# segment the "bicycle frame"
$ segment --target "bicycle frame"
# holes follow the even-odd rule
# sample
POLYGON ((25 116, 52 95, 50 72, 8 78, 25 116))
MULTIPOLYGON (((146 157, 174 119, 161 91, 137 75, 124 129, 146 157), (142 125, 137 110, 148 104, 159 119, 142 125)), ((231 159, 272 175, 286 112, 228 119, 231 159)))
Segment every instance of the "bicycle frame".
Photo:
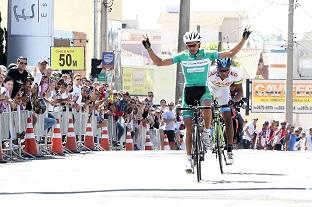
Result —
POLYGON ((216 143, 216 137, 217 139, 216 135, 218 135, 216 134, 221 135, 219 136, 220 140, 221 143, 225 143, 224 134, 224 129, 222 121, 222 117, 221 114, 220 109, 215 109, 213 113, 213 140, 212 140, 215 145, 216 143))
POLYGON ((212 150, 216 153, 216 158, 218 158, 220 168, 220 172, 223 174, 224 173, 223 168, 223 164, 222 155, 225 163, 226 160, 224 152, 225 141, 224 136, 224 127, 222 123, 222 118, 220 110, 220 107, 218 106, 214 103, 213 118, 213 140, 212 138, 213 145, 216 147, 212 150))

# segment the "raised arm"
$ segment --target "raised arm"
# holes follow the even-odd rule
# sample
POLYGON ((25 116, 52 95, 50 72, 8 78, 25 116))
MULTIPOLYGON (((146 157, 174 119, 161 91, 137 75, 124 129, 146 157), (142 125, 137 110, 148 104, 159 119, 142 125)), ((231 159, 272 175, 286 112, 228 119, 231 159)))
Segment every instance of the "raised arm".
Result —
POLYGON ((235 56, 241 49, 251 33, 251 30, 250 32, 249 27, 246 27, 244 30, 242 38, 238 44, 233 48, 231 50, 219 53, 219 58, 225 58, 229 57, 231 58, 235 56))
POLYGON ((160 66, 172 65, 173 63, 173 62, 172 58, 166 59, 162 59, 154 53, 154 52, 151 48, 151 44, 148 37, 146 36, 142 42, 143 45, 147 51, 150 57, 154 63, 155 65, 160 66))

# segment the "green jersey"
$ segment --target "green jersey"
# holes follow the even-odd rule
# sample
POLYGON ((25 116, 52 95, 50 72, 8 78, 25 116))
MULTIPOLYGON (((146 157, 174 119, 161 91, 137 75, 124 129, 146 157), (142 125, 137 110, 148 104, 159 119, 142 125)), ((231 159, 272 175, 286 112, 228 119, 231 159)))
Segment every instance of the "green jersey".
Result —
POLYGON ((212 61, 218 58, 218 56, 219 56, 217 51, 206 51, 203 49, 199 49, 198 53, 194 55, 190 54, 187 50, 177 54, 177 55, 173 57, 173 63, 180 63, 182 68, 183 74, 184 74, 185 86, 207 86, 208 84, 208 80, 207 82, 209 69, 212 61))

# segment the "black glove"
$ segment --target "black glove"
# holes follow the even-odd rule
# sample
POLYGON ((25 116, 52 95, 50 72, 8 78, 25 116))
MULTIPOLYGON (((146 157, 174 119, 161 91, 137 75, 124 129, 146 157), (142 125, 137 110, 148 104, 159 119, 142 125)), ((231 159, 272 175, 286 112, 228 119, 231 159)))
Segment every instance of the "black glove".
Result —
POLYGON ((241 99, 242 103, 247 103, 248 102, 248 98, 245 97, 241 99))
POLYGON ((151 44, 147 35, 146 35, 142 37, 145 39, 141 41, 143 42, 142 43, 145 48, 145 49, 149 49, 151 46, 151 44))
POLYGON ((236 103, 232 100, 229 100, 228 105, 228 106, 232 106, 236 103))
POLYGON ((246 28, 244 30, 243 35, 243 39, 247 40, 248 39, 250 34, 251 34, 252 31, 248 30, 250 29, 250 26, 246 26, 246 28))

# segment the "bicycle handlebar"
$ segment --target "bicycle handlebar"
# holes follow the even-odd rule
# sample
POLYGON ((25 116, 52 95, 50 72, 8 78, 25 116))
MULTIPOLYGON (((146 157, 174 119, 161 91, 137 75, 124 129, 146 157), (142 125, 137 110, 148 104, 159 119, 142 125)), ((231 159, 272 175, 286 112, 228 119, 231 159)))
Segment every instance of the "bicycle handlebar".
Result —
POLYGON ((243 99, 237 102, 232 102, 234 101, 227 103, 229 104, 222 105, 218 105, 217 101, 215 100, 212 105, 213 105, 214 108, 230 107, 239 108, 244 108, 242 109, 246 108, 245 102, 248 100, 245 99, 243 99))
POLYGON ((241 99, 241 100, 237 102, 233 102, 233 101, 230 103, 223 105, 218 105, 217 101, 215 99, 213 102, 211 105, 212 106, 197 106, 181 107, 177 107, 176 110, 191 110, 200 109, 198 110, 203 109, 211 109, 212 107, 215 108, 230 107, 241 108, 245 109, 246 107, 245 103, 248 101, 246 98, 245 98, 241 99))

